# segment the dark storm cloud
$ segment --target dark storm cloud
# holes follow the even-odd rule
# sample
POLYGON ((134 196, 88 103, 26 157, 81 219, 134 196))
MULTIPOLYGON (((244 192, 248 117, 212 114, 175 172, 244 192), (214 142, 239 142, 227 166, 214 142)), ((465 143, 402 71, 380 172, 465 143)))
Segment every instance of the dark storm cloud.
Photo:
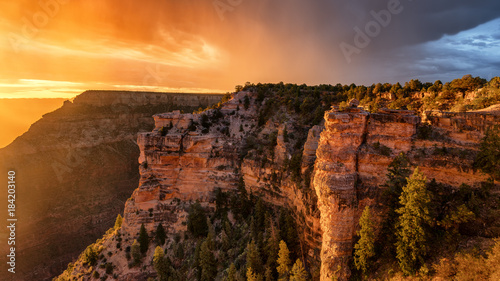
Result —
MULTIPOLYGON (((229 89, 246 81, 257 82, 285 82, 315 84, 323 83, 368 84, 380 82, 402 82, 417 78, 433 81, 457 78, 469 73, 500 73, 498 65, 500 58, 492 51, 500 45, 500 23, 477 34, 459 35, 464 31, 470 30, 500 17, 500 1, 496 0, 312 0, 121 0, 75 1, 61 7, 61 11, 33 37, 25 52, 16 55, 9 47, 0 53, 0 59, 7 63, 2 75, 14 79, 26 77, 67 81, 111 83, 137 85, 142 83, 152 67, 164 73, 161 86, 185 88, 189 87, 219 89, 229 89), (362 47, 355 40, 356 32, 368 33, 366 27, 370 25, 372 34, 362 47), (383 24, 373 16, 386 14, 397 9, 383 24), (341 47, 344 43, 357 49, 350 49, 349 60, 341 47), (82 67, 67 69, 67 59, 63 55, 82 67)), ((38 4, 44 1, 21 0, 9 3, 0 22, 0 29, 21 33, 24 17, 29 17, 42 10, 38 4)))

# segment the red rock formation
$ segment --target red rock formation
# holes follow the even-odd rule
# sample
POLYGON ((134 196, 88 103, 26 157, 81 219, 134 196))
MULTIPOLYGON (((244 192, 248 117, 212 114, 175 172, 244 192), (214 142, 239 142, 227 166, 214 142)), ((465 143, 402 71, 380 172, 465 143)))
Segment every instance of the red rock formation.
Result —
MULTIPOLYGON (((424 119, 432 125, 431 129, 442 137, 432 140, 417 139, 417 127, 420 123, 420 118, 408 111, 384 110, 371 114, 356 108, 349 108, 343 112, 339 112, 335 109, 325 114, 325 130, 321 133, 315 166, 314 187, 318 196, 318 206, 321 213, 321 227, 323 234, 321 256, 321 280, 331 280, 334 276, 346 281, 350 274, 348 265, 352 253, 354 237, 360 214, 366 205, 378 205, 374 201, 386 180, 387 167, 395 156, 402 152, 406 153, 414 166, 420 166, 420 170, 429 178, 457 188, 463 183, 473 185, 485 180, 487 176, 471 169, 473 156, 476 152, 478 143, 489 126, 500 123, 499 115, 484 112, 466 113, 443 113, 429 112, 424 115, 424 119), (439 155, 438 151, 450 151, 445 155, 439 155)), ((375 221, 380 221, 380 217, 374 217, 375 221)))

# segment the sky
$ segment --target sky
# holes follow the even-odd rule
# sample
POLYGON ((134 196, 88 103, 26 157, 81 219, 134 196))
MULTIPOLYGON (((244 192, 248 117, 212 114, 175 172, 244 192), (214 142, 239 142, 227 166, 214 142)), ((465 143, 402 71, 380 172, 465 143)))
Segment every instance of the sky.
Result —
POLYGON ((422 82, 447 81, 470 74, 488 79, 500 75, 500 1, 494 0, 426 0, 209 0, 19 0, 0 2, 0 98, 38 98, 57 97, 70 98, 87 89, 110 89, 187 92, 231 92, 235 85, 253 82, 324 84, 370 84, 380 82, 403 82, 419 78, 422 82))

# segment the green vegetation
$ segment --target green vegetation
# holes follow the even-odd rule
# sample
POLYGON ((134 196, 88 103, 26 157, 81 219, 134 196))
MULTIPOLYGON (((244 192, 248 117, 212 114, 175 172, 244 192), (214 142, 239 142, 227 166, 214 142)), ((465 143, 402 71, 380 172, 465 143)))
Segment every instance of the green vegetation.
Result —
POLYGON ((120 228, 122 226, 123 220, 122 216, 119 213, 118 215, 115 222, 114 229, 116 230, 120 228))
POLYGON ((426 177, 416 168, 411 176, 408 180, 408 184, 403 189, 400 199, 400 203, 401 207, 396 210, 399 215, 398 221, 396 226, 397 234, 396 248, 397 256, 401 268, 405 274, 412 274, 423 264, 425 256, 427 252, 427 237, 425 227, 432 222, 429 209, 429 204, 431 200, 431 195, 426 188, 426 177))
POLYGON ((299 259, 298 258, 292 268, 291 272, 290 281, 304 281, 308 280, 308 275, 305 269, 301 260, 299 259))
POLYGON ((141 224, 141 226, 139 234, 138 241, 140 245, 140 251, 143 255, 144 254, 147 252, 149 245, 149 237, 145 228, 144 224, 141 224))
POLYGON ((359 224, 361 229, 356 233, 360 238, 355 245, 354 250, 354 261, 356 268, 366 274, 368 267, 369 261, 375 254, 375 239, 374 226, 372 221, 370 217, 370 209, 367 205, 364 210, 360 219, 359 224))
POLYGON ((290 252, 286 244, 283 240, 281 240, 279 246, 279 250, 277 263, 278 263, 277 271, 279 275, 279 279, 277 280, 288 280, 290 273, 291 260, 290 259, 290 252))
POLYGON ((480 144, 480 150, 475 160, 474 166, 484 172, 492 176, 495 180, 500 180, 500 126, 495 126, 487 131, 485 136, 482 140, 480 144))
MULTIPOLYGON (((235 191, 225 192, 216 187, 212 204, 185 203, 176 210, 188 211, 187 232, 178 234, 175 238, 168 237, 161 223, 152 234, 156 245, 153 257, 145 258, 150 237, 142 224, 138 237, 129 237, 125 251, 128 259, 133 259, 129 266, 154 267, 160 280, 245 280, 308 280, 317 276, 318 268, 305 259, 311 251, 302 245, 297 232, 304 223, 304 213, 318 215, 310 186, 312 167, 302 167, 303 146, 310 128, 315 124, 319 124, 332 103, 344 102, 352 98, 360 99, 362 105, 371 110, 382 107, 414 109, 421 111, 432 107, 432 103, 439 101, 438 108, 447 110, 468 100, 456 98, 461 91, 474 91, 481 95, 500 85, 500 80, 490 84, 480 79, 464 77, 459 81, 443 84, 439 81, 433 84, 413 80, 405 84, 379 84, 368 87, 363 86, 321 85, 312 87, 288 84, 247 84, 241 89, 251 92, 237 108, 256 108, 258 112, 258 126, 254 127, 243 124, 238 129, 246 134, 240 159, 256 160, 261 168, 272 168, 272 174, 259 178, 265 189, 249 192, 241 175, 235 191), (282 181, 291 182, 302 194, 306 211, 275 207, 263 201, 261 192, 279 198, 282 181), (288 157, 280 165, 274 155, 280 126, 284 126, 283 139, 288 157), (257 101, 248 97, 257 95, 257 101)), ((464 185, 458 190, 427 179, 416 169, 411 176, 412 166, 406 154, 398 154, 389 166, 380 205, 367 207, 360 219, 359 239, 355 245, 353 263, 354 279, 368 277, 385 265, 395 264, 406 275, 448 274, 453 277, 460 276, 461 268, 466 264, 485 263, 491 256, 483 252, 454 255, 467 237, 476 237, 478 233, 487 238, 498 236, 500 228, 482 228, 481 225, 496 225, 492 221, 498 218, 498 196, 490 194, 491 182, 472 187, 464 185), (384 214, 379 226, 374 223, 370 214, 384 214), (435 262, 447 258, 439 265, 435 262)), ((498 131, 491 130, 485 137, 476 161, 476 167, 493 176, 500 157, 489 157, 498 153, 498 131)), ((193 122, 188 129, 208 133, 213 126, 224 121, 219 103, 201 114, 200 124, 193 122)), ((430 126, 423 125, 418 128, 418 139, 437 140, 441 136, 430 126)), ((384 156, 395 156, 394 151, 377 141, 370 150, 384 156)), ((430 153, 448 156, 458 152, 451 148, 436 146, 430 153)), ((221 164, 216 170, 223 171, 229 167, 221 164)), ((119 231, 121 223, 118 218, 114 229, 119 231)), ((103 260, 98 256, 93 263, 98 265, 103 260)), ((218 131, 229 133, 227 126, 218 131)), ((161 128, 160 134, 166 133, 168 128, 161 128)), ((489 100, 496 100, 489 93, 489 100)), ((232 96, 225 95, 226 101, 232 96)), ((492 270, 489 276, 495 276, 492 270)))
MULTIPOLYGON (((370 244, 362 237, 370 237, 369 225, 374 225, 367 221, 367 209, 363 213, 360 222, 359 240, 354 249, 353 280, 362 279, 388 279, 401 280, 405 274, 411 280, 416 277, 426 280, 438 277, 448 280, 491 280, 491 276, 496 276, 499 266, 485 266, 490 259, 495 259, 491 253, 499 250, 500 244, 498 240, 490 253, 488 250, 492 244, 484 242, 500 236, 500 209, 498 204, 500 196, 491 192, 494 183, 492 179, 473 187, 463 184, 459 189, 429 180, 416 168, 410 177, 411 163, 406 155, 400 154, 389 164, 384 194, 381 199, 385 215, 379 232, 374 238, 374 252, 367 251, 372 258, 362 259, 364 253, 359 249, 371 249, 370 244), (364 272, 363 265, 369 269, 364 272)), ((372 206, 380 211, 380 206, 372 206)))
POLYGON ((158 246, 161 246, 165 244, 166 234, 163 226, 161 222, 157 227, 155 237, 155 241, 158 246))
POLYGON ((196 237, 202 237, 207 235, 208 231, 208 224, 207 224, 205 211, 198 201, 196 203, 191 206, 189 212, 187 226, 188 227, 188 231, 196 237))
POLYGON ((131 246, 131 250, 130 252, 132 257, 134 261, 134 265, 135 265, 139 264, 142 258, 141 249, 139 242, 136 241, 138 240, 134 240, 131 246))
POLYGON ((243 90, 255 91, 258 95, 257 102, 261 102, 271 95, 275 95, 272 100, 274 105, 286 106, 289 111, 304 115, 308 113, 307 120, 316 125, 320 121, 326 108, 320 108, 321 102, 329 106, 332 102, 339 103, 340 109, 348 108, 347 100, 356 99, 360 101, 360 105, 372 112, 379 108, 386 107, 392 109, 407 109, 422 112, 426 110, 462 111, 480 109, 500 103, 500 77, 494 77, 489 82, 482 78, 466 75, 461 78, 444 84, 439 80, 433 83, 423 83, 416 79, 406 82, 403 87, 400 83, 393 84, 387 83, 383 84, 379 83, 370 86, 344 85, 325 85, 311 86, 279 83, 275 84, 246 84, 243 90), (472 95, 470 99, 467 94, 472 95))

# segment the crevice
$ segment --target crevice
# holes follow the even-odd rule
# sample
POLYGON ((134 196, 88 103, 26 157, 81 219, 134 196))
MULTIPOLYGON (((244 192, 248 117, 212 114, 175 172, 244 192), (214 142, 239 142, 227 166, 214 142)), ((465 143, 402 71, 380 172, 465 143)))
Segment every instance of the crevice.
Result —
POLYGON ((355 201, 358 202, 359 200, 359 191, 358 186, 360 185, 361 181, 359 174, 359 158, 361 151, 362 148, 366 145, 367 141, 368 129, 368 125, 370 121, 370 116, 371 116, 368 112, 368 114, 365 120, 364 119, 363 129, 361 137, 361 142, 359 146, 357 147, 355 157, 355 182, 354 186, 355 196, 356 196, 355 201))

